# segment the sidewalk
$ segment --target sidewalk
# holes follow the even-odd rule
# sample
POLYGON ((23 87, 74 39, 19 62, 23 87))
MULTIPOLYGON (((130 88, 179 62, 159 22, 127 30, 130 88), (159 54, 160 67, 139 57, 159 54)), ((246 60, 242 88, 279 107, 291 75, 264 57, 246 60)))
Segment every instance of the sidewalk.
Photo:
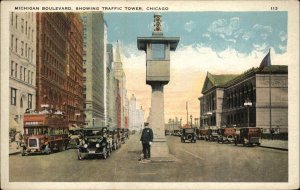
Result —
POLYGON ((286 140, 274 140, 266 139, 262 139, 261 143, 261 147, 268 148, 270 148, 282 150, 288 150, 288 141, 286 140))
POLYGON ((9 155, 17 154, 21 153, 22 148, 20 146, 17 150, 17 146, 16 142, 13 142, 9 143, 9 155))

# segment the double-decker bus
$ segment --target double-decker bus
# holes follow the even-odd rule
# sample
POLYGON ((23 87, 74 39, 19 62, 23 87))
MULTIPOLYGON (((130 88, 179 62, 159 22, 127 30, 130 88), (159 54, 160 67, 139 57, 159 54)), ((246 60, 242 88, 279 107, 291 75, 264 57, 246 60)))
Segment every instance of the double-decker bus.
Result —
POLYGON ((39 113, 24 113, 24 139, 22 155, 27 155, 37 153, 42 153, 49 154, 54 151, 62 151, 66 149, 68 145, 69 141, 68 132, 68 125, 67 121, 65 117, 61 112, 50 113, 46 111, 39 113))

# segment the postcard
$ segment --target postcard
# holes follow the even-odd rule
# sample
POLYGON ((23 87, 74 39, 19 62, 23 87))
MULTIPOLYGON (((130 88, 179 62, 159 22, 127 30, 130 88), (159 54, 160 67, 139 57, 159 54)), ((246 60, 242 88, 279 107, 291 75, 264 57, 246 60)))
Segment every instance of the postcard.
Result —
POLYGON ((299 189, 299 9, 299 2, 291 1, 107 1, 2 1, 1 7, 1 189, 275 189, 299 189))

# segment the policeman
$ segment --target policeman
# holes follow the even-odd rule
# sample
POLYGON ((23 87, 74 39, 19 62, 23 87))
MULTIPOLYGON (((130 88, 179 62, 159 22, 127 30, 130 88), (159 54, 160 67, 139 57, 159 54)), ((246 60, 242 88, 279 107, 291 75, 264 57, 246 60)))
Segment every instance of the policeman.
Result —
POLYGON ((153 140, 153 132, 151 128, 150 129, 148 125, 146 125, 142 132, 142 133, 140 140, 141 144, 142 142, 143 147, 143 151, 144 159, 145 159, 149 160, 150 158, 150 146, 153 140))

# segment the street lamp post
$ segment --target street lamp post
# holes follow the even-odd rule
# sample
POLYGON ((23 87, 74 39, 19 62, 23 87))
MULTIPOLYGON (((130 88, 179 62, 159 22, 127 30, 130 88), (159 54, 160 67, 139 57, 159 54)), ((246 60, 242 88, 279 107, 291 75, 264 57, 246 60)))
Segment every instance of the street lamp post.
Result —
POLYGON ((244 103, 244 105, 247 109, 247 118, 248 128, 249 126, 249 109, 252 105, 252 103, 249 99, 248 97, 244 103))

